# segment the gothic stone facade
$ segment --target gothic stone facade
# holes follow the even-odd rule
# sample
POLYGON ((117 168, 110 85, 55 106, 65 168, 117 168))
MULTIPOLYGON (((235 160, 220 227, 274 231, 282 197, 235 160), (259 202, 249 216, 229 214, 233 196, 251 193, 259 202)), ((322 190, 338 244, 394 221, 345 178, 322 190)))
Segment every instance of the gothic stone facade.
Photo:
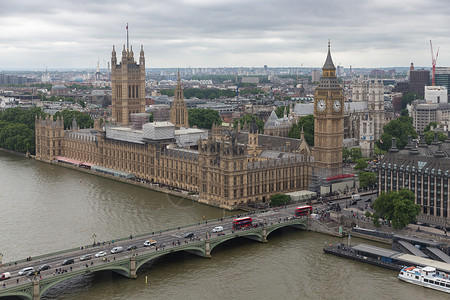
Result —
POLYGON ((113 46, 111 62, 111 80, 112 102, 112 119, 113 121, 126 126, 130 123, 130 115, 134 113, 145 113, 145 59, 142 45, 140 52, 139 65, 135 62, 133 50, 125 49, 125 45, 122 52, 122 61, 118 64, 115 50, 113 46))
MULTIPOLYGON (((310 181, 313 160, 308 149, 287 152, 268 150, 264 151, 264 147, 253 143, 258 141, 256 132, 244 143, 238 142, 237 136, 243 138, 241 134, 232 132, 219 138, 200 140, 198 149, 176 148, 174 139, 158 140, 141 139, 133 142, 109 138, 97 119, 92 129, 77 129, 75 124, 71 130, 64 130, 63 121, 59 119, 55 121, 48 119, 36 119, 36 159, 49 162, 60 156, 108 168, 133 173, 138 178, 193 192, 199 193, 199 201, 228 209, 235 209, 240 205, 255 202, 268 202, 270 195, 274 194, 307 189, 310 181), (251 142, 251 147, 246 146, 251 142)), ((284 143, 290 147, 293 143, 284 143)))
POLYGON ((344 121, 347 135, 343 138, 354 138, 358 141, 364 157, 370 157, 374 155, 375 142, 379 140, 383 132, 383 127, 387 122, 384 104, 384 87, 382 81, 377 79, 371 80, 363 80, 361 77, 352 84, 352 102, 348 104, 345 114, 344 121))
POLYGON ((342 88, 338 82, 336 76, 336 69, 331 58, 330 47, 328 45, 328 54, 324 65, 322 69, 322 76, 319 84, 315 91, 314 104, 314 144, 313 155, 315 159, 315 175, 325 177, 336 175, 342 173, 343 124, 344 109, 343 92, 342 88))

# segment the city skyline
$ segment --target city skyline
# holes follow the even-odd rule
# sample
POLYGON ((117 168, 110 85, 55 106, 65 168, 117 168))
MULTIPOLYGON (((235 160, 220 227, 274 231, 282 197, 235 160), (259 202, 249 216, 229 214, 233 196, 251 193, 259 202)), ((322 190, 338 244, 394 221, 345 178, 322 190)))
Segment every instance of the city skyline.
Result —
POLYGON ((447 7, 444 1, 367 1, 363 3, 352 1, 278 1, 276 5, 268 1, 170 1, 158 2, 132 1, 130 5, 117 1, 76 1, 47 1, 43 4, 32 1, 21 0, 11 3, 2 3, 0 23, 0 69, 8 70, 19 69, 95 68, 99 59, 101 68, 106 68, 114 44, 119 56, 126 39, 126 24, 129 23, 130 44, 136 53, 143 44, 147 59, 147 68, 200 67, 234 67, 238 66, 321 67, 328 40, 331 39, 331 49, 336 65, 373 68, 382 67, 406 67, 412 62, 419 67, 431 67, 431 58, 429 40, 433 40, 434 52, 440 47, 437 66, 449 66, 450 60, 445 54, 450 45, 446 38, 449 34, 446 18, 447 7))

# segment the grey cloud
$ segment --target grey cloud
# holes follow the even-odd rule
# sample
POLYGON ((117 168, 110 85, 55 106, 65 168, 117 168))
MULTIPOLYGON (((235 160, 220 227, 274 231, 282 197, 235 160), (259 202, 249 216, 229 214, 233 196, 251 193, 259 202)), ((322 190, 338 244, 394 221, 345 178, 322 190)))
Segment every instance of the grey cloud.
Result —
MULTIPOLYGON (((90 67, 91 62, 97 58, 109 59, 112 44, 119 48, 126 42, 125 23, 129 22, 131 43, 136 47, 142 44, 151 58, 149 66, 164 66, 171 67, 183 65, 202 66, 219 66, 226 62, 233 65, 265 64, 298 66, 301 60, 308 66, 320 66, 323 62, 327 40, 331 37, 333 55, 345 65, 376 66, 409 64, 412 59, 416 60, 416 65, 429 65, 429 51, 425 54, 430 39, 440 46, 442 52, 450 46, 448 41, 449 29, 447 18, 450 9, 444 0, 427 1, 413 0, 390 1, 380 0, 361 1, 343 0, 302 1, 290 0, 246 0, 215 1, 211 0, 169 1, 92 1, 88 0, 70 1, 19 1, 2 2, 0 9, 0 68, 28 67, 23 62, 40 68, 42 61, 55 67, 90 67), (34 59, 24 59, 25 55, 34 59)), ((450 59, 441 54, 438 63, 449 64, 450 59)))

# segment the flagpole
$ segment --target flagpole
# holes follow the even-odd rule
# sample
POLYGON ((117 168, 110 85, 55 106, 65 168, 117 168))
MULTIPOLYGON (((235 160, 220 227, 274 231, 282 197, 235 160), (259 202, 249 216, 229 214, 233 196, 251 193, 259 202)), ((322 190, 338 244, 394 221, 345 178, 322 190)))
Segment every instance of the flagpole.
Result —
POLYGON ((128 28, 128 22, 126 26, 127 34, 127 52, 129 48, 129 43, 128 28))

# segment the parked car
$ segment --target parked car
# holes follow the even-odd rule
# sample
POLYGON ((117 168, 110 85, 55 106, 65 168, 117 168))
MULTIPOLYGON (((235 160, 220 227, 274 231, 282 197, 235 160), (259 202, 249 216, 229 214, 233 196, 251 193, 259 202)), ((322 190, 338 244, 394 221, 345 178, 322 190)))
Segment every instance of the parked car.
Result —
POLYGON ((38 272, 50 269, 52 267, 48 264, 43 264, 45 265, 41 265, 37 270, 38 272))
POLYGON ((185 238, 190 238, 194 237, 194 233, 193 232, 189 232, 185 234, 184 237, 185 238))
POLYGON ((215 233, 224 231, 223 230, 223 226, 215 226, 217 227, 213 228, 212 232, 215 233))
POLYGON ((74 259, 67 259, 63 261, 62 264, 63 265, 69 265, 74 263, 74 259))
POLYGON ((82 261, 89 260, 92 258, 91 254, 86 254, 80 257, 81 262, 82 261))
POLYGON ((107 255, 106 251, 99 251, 101 252, 97 252, 95 255, 96 258, 106 256, 107 255))
POLYGON ((146 240, 144 243, 144 246, 147 247, 154 246, 156 245, 156 241, 151 239, 150 240, 146 240))
POLYGON ((19 277, 20 276, 22 276, 26 274, 30 271, 34 271, 33 272, 35 271, 34 267, 27 267, 22 269, 18 272, 19 277))
POLYGON ((127 247, 127 251, 130 251, 134 249, 137 249, 137 245, 131 245, 127 247))
POLYGON ((114 247, 111 251, 112 254, 119 253, 123 252, 123 247, 119 246, 118 247, 114 247))

